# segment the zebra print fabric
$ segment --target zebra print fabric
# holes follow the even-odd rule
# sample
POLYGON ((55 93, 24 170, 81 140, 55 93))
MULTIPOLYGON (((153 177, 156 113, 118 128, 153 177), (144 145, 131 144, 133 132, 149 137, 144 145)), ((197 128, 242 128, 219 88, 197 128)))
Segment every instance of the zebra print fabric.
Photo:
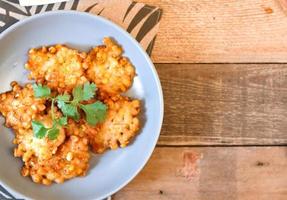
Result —
POLYGON ((0 0, 0 33, 13 24, 26 17, 45 12, 59 10, 76 10, 91 13, 105 17, 116 23, 129 32, 143 47, 150 55, 151 53, 156 35, 159 28, 159 23, 162 12, 158 7, 154 7, 141 3, 132 2, 131 0, 71 0, 67 2, 63 2, 51 4, 35 6, 26 6, 24 7, 20 6, 18 0, 0 0))
POLYGON ((25 199, 16 198, 2 186, 0 184, 0 200, 23 200, 25 199))

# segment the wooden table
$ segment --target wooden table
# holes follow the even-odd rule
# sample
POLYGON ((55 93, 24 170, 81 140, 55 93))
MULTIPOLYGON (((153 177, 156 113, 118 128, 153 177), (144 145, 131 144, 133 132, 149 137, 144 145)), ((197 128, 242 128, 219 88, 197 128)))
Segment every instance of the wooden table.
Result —
POLYGON ((238 1, 224 0, 139 0, 152 5, 158 6, 164 9, 160 27, 152 57, 160 77, 163 88, 165 103, 165 118, 160 138, 156 150, 145 168, 129 185, 113 196, 113 199, 134 200, 158 199, 227 200, 240 199, 249 200, 274 200, 287 200, 287 63, 287 16, 277 0, 242 0, 238 1))

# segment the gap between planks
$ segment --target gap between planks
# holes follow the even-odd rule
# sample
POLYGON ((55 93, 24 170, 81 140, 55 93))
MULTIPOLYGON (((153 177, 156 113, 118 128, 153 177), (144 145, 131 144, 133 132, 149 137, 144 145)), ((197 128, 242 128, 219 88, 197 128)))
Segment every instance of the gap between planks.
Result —
POLYGON ((285 200, 287 195, 287 184, 286 180, 287 174, 287 147, 232 147, 228 148, 222 147, 203 147, 175 148, 157 147, 148 163, 136 178, 123 189, 113 196, 114 200, 131 200, 135 199, 139 200, 146 199, 160 200, 171 199, 177 200, 194 199, 206 200, 215 199, 225 200, 238 199, 252 200, 255 199, 267 200, 272 199, 281 200, 285 200))
POLYGON ((283 145, 287 143, 287 137, 285 133, 287 126, 287 64, 155 64, 162 84, 165 103, 165 114, 163 126, 160 138, 158 144, 163 145, 272 145, 283 145))

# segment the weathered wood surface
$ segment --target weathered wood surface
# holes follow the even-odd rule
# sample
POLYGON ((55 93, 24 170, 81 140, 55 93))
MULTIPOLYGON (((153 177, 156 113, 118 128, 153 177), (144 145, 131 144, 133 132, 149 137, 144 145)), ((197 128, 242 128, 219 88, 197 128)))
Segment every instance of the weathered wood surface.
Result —
MULTIPOLYGON (((287 5, 285 0, 243 0, 239 1, 221 0, 210 1, 206 0, 139 0, 141 2, 160 7, 164 11, 152 55, 162 83, 165 101, 165 117, 162 132, 156 150, 144 170, 127 186, 113 196, 115 200, 167 199, 178 200, 186 199, 199 200, 234 200, 238 199, 251 200, 285 200, 287 196, 287 147, 225 147, 229 145, 287 145, 287 63, 287 38, 287 5), (224 147, 181 147, 193 145, 227 145, 224 147), (225 63, 263 63, 261 64, 223 64, 225 63), (224 63, 222 64, 186 64, 188 63, 224 63), (267 63, 283 63, 281 64, 265 64, 267 63)), ((81 1, 82 7, 86 6, 84 1, 81 1)))
POLYGON ((165 101, 165 117, 161 136, 158 144, 165 145, 206 145, 221 144, 234 145, 287 144, 287 68, 287 64, 176 64, 157 64, 156 67, 159 74, 163 89, 165 101))
POLYGON ((287 183, 286 179, 287 175, 287 147, 247 147, 243 148, 239 147, 215 147, 193 148, 166 148, 159 147, 155 151, 149 162, 141 173, 128 185, 111 198, 117 200, 144 200, 148 199, 157 200, 191 200, 233 200, 237 199, 252 200, 260 199, 261 200, 286 200, 287 194, 287 183))
POLYGON ((249 63, 254 62, 287 62, 287 16, 278 0, 242 0, 238 1, 222 0, 217 0, 213 1, 207 0, 187 0, 183 1, 177 0, 142 0, 141 2, 147 3, 151 5, 159 6, 163 11, 162 19, 160 23, 160 28, 155 44, 152 58, 155 62, 162 63, 192 63, 196 62, 207 63, 223 62, 234 63, 245 62, 249 63))

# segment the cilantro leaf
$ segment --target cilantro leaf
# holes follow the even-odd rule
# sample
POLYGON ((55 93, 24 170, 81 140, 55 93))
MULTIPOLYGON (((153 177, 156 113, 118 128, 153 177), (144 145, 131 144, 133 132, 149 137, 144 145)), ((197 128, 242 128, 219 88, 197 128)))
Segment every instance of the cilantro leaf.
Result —
POLYGON ((65 101, 69 101, 70 99, 70 95, 68 94, 64 94, 62 95, 58 95, 56 98, 56 100, 65 101))
MULTIPOLYGON (((50 140, 53 140, 57 138, 60 130, 58 129, 56 124, 54 124, 52 128, 47 128, 40 122, 36 121, 32 121, 32 127, 34 134, 35 137, 41 139, 45 137, 47 135, 50 140)), ((61 121, 61 118, 60 119, 61 121)))
POLYGON ((84 101, 90 100, 94 97, 97 89, 95 84, 87 82, 84 85, 75 87, 72 92, 73 97, 71 101, 71 95, 65 94, 59 95, 55 97, 51 96, 51 89, 46 86, 42 86, 41 84, 34 84, 33 87, 35 97, 43 98, 48 97, 53 102, 51 103, 52 111, 51 116, 53 121, 53 125, 51 128, 47 128, 40 122, 36 121, 32 121, 32 126, 35 137, 40 138, 44 138, 46 135, 51 141, 57 138, 60 132, 59 128, 68 124, 68 117, 70 117, 77 121, 81 118, 78 109, 82 109, 85 113, 87 122, 92 125, 96 125, 98 122, 102 122, 105 118, 107 109, 106 105, 99 101, 91 104, 84 105, 79 102, 84 101), (54 103, 57 102, 57 106, 62 112, 64 116, 60 118, 56 119, 54 112, 54 103))
POLYGON ((57 103, 58 107, 60 108, 64 115, 64 113, 62 109, 66 106, 66 103, 63 101, 62 100, 58 100, 57 103))
POLYGON ((77 103, 81 101, 83 97, 83 91, 82 86, 78 86, 74 88, 72 92, 73 96, 73 102, 77 103))
POLYGON ((84 105, 80 104, 80 108, 85 112, 86 116, 86 121, 91 125, 95 125, 100 122, 101 122, 105 119, 106 115, 107 107, 106 105, 99 101, 96 102, 92 104, 90 104, 84 105))
POLYGON ((45 86, 42 86, 42 84, 33 84, 34 96, 38 98, 49 97, 51 95, 51 91, 49 87, 45 86))
POLYGON ((67 116, 63 117, 62 116, 59 120, 58 118, 58 124, 62 126, 68 125, 67 124, 67 116))
POLYGON ((91 84, 87 82, 87 83, 84 84, 83 91, 83 95, 82 100, 89 100, 93 98, 95 94, 96 90, 96 85, 93 83, 91 83, 91 84))
POLYGON ((76 103, 77 103, 81 101, 88 100, 92 99, 95 95, 96 89, 96 85, 94 83, 90 83, 88 82, 83 85, 85 86, 77 86, 77 87, 73 89, 73 102, 76 103))
POLYGON ((58 136, 60 131, 56 126, 52 128, 47 131, 47 135, 50 140, 55 140, 58 136))
POLYGON ((80 115, 78 111, 77 106, 70 104, 66 103, 63 101, 57 101, 58 105, 58 106, 61 110, 64 115, 72 118, 75 120, 79 120, 80 119, 80 115))
POLYGON ((48 129, 46 128, 45 127, 41 122, 36 121, 32 121, 32 127, 34 134, 34 135, 36 138, 40 138, 40 139, 44 138, 46 134, 48 129))

